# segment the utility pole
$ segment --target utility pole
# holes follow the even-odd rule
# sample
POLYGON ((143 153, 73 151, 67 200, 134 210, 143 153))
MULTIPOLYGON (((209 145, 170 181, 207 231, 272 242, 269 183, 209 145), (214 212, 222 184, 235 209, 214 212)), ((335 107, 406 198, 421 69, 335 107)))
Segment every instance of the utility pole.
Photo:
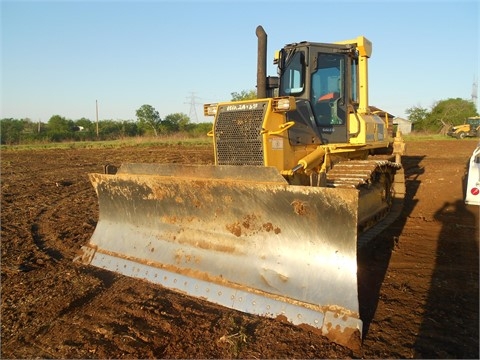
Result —
POLYGON ((96 135, 98 139, 99 136, 99 131, 98 116, 98 102, 96 99, 96 135))

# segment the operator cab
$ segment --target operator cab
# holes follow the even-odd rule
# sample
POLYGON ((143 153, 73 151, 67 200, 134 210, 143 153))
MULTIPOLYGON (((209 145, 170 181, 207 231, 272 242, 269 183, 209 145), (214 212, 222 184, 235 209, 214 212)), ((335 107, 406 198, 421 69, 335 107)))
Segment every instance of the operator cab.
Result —
POLYGON ((289 138, 293 145, 299 145, 317 143, 348 143, 348 115, 349 109, 353 109, 357 99, 357 76, 358 56, 351 45, 329 44, 303 42, 299 43, 286 45, 279 53, 275 62, 278 66, 279 78, 279 96, 296 96, 297 109, 288 113, 288 121, 295 121, 296 125, 289 130, 289 138))

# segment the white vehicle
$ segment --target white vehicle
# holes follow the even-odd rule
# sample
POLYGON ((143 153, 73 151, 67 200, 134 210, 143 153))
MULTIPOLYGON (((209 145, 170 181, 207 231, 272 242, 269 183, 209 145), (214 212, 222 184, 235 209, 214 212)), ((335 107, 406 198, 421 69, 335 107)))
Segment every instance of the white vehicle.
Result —
POLYGON ((469 163, 467 183, 465 198, 465 203, 469 205, 480 205, 480 143, 473 153, 470 159, 469 163))

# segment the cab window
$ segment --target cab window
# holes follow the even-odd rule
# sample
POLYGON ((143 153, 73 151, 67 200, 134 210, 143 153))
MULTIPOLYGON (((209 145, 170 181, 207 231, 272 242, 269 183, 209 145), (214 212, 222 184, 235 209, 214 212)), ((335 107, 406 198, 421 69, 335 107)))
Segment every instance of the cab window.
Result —
POLYGON ((301 51, 297 51, 285 59, 285 68, 281 77, 281 84, 280 93, 284 95, 298 95, 304 91, 304 53, 301 51))

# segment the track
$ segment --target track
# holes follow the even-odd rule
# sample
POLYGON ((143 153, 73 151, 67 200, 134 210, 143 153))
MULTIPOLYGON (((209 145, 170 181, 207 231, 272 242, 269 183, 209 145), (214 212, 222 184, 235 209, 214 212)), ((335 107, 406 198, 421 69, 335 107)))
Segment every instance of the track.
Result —
POLYGON ((388 160, 355 160, 353 161, 346 161, 336 164, 327 174, 327 186, 338 188, 355 188, 368 187, 375 179, 374 173, 378 172, 382 173, 389 172, 394 173, 394 179, 392 183, 391 194, 391 203, 386 212, 381 213, 376 216, 376 224, 363 231, 359 232, 357 243, 357 248, 360 250, 389 226, 400 216, 403 207, 405 194, 405 175, 401 164, 394 163, 388 160))

